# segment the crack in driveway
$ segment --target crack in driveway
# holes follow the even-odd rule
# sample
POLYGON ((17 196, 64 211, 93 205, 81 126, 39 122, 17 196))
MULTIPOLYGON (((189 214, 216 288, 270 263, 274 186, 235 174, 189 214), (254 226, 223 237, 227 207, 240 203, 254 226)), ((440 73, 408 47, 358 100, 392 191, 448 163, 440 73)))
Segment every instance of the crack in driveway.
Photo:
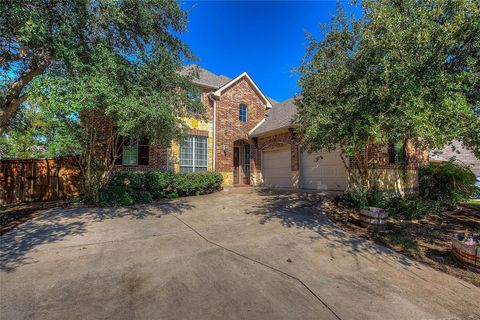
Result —
POLYGON ((222 249, 226 251, 260 265, 283 275, 296 281, 302 285, 306 289, 325 307, 338 319, 341 320, 343 319, 321 298, 304 282, 300 279, 295 276, 274 267, 260 261, 256 260, 236 251, 223 246, 215 242, 210 240, 203 235, 176 215, 171 215, 183 224, 204 240, 209 243, 222 249))

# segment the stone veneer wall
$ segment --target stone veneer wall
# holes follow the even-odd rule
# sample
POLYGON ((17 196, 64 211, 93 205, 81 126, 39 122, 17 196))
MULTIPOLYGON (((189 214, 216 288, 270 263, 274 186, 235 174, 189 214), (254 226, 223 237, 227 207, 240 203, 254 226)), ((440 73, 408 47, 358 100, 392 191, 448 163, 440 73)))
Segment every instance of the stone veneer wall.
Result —
MULTIPOLYGON (((208 166, 208 170, 211 171, 213 170, 213 121, 207 121, 201 120, 194 118, 185 118, 184 121, 191 129, 190 135, 209 137, 207 141, 208 147, 207 154, 208 166)), ((176 142, 172 142, 172 144, 168 158, 169 164, 169 169, 179 173, 180 170, 179 156, 180 154, 180 145, 176 142)))
POLYGON ((424 165, 428 164, 428 153, 427 151, 416 148, 412 141, 407 141, 406 146, 406 150, 407 166, 389 163, 388 147, 384 146, 371 144, 366 147, 364 152, 360 153, 357 157, 350 157, 351 176, 349 180, 349 186, 352 188, 356 187, 358 179, 354 178, 359 176, 359 171, 355 169, 359 162, 359 157, 367 157, 369 169, 368 172, 368 179, 367 183, 370 185, 375 185, 382 190, 398 194, 401 194, 418 191, 418 168, 424 165))

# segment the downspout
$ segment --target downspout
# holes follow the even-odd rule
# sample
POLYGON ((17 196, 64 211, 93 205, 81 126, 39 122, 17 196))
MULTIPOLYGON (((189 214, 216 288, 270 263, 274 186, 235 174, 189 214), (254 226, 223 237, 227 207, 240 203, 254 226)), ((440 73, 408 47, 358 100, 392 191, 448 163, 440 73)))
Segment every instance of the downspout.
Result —
POLYGON ((213 155, 212 160, 213 162, 212 166, 214 172, 216 169, 216 101, 211 94, 209 97, 213 102, 213 155))

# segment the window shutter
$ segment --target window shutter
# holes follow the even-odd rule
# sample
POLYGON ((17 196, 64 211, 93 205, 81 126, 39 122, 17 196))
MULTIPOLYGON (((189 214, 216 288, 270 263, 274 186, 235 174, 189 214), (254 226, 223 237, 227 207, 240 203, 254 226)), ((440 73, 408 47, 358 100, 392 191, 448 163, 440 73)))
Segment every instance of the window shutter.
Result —
POLYGON ((388 146, 388 163, 391 164, 395 164, 395 148, 394 144, 390 143, 388 146))
POLYGON ((138 165, 149 165, 149 149, 148 140, 144 139, 143 139, 139 142, 138 151, 138 165))

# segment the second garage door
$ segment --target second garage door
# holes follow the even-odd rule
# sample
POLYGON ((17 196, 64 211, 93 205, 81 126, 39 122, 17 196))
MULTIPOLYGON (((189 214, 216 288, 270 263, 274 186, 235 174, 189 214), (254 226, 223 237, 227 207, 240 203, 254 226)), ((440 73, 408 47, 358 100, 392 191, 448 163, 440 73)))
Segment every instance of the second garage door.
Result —
POLYGON ((338 191, 345 190, 347 183, 347 173, 341 158, 339 151, 334 151, 330 152, 322 152, 310 154, 306 152, 302 152, 301 163, 301 187, 305 189, 322 190, 334 190, 338 191))
POLYGON ((290 149, 282 149, 280 150, 264 151, 262 154, 262 173, 264 182, 264 186, 268 187, 279 188, 277 187, 286 188, 291 188, 291 158, 290 149))

